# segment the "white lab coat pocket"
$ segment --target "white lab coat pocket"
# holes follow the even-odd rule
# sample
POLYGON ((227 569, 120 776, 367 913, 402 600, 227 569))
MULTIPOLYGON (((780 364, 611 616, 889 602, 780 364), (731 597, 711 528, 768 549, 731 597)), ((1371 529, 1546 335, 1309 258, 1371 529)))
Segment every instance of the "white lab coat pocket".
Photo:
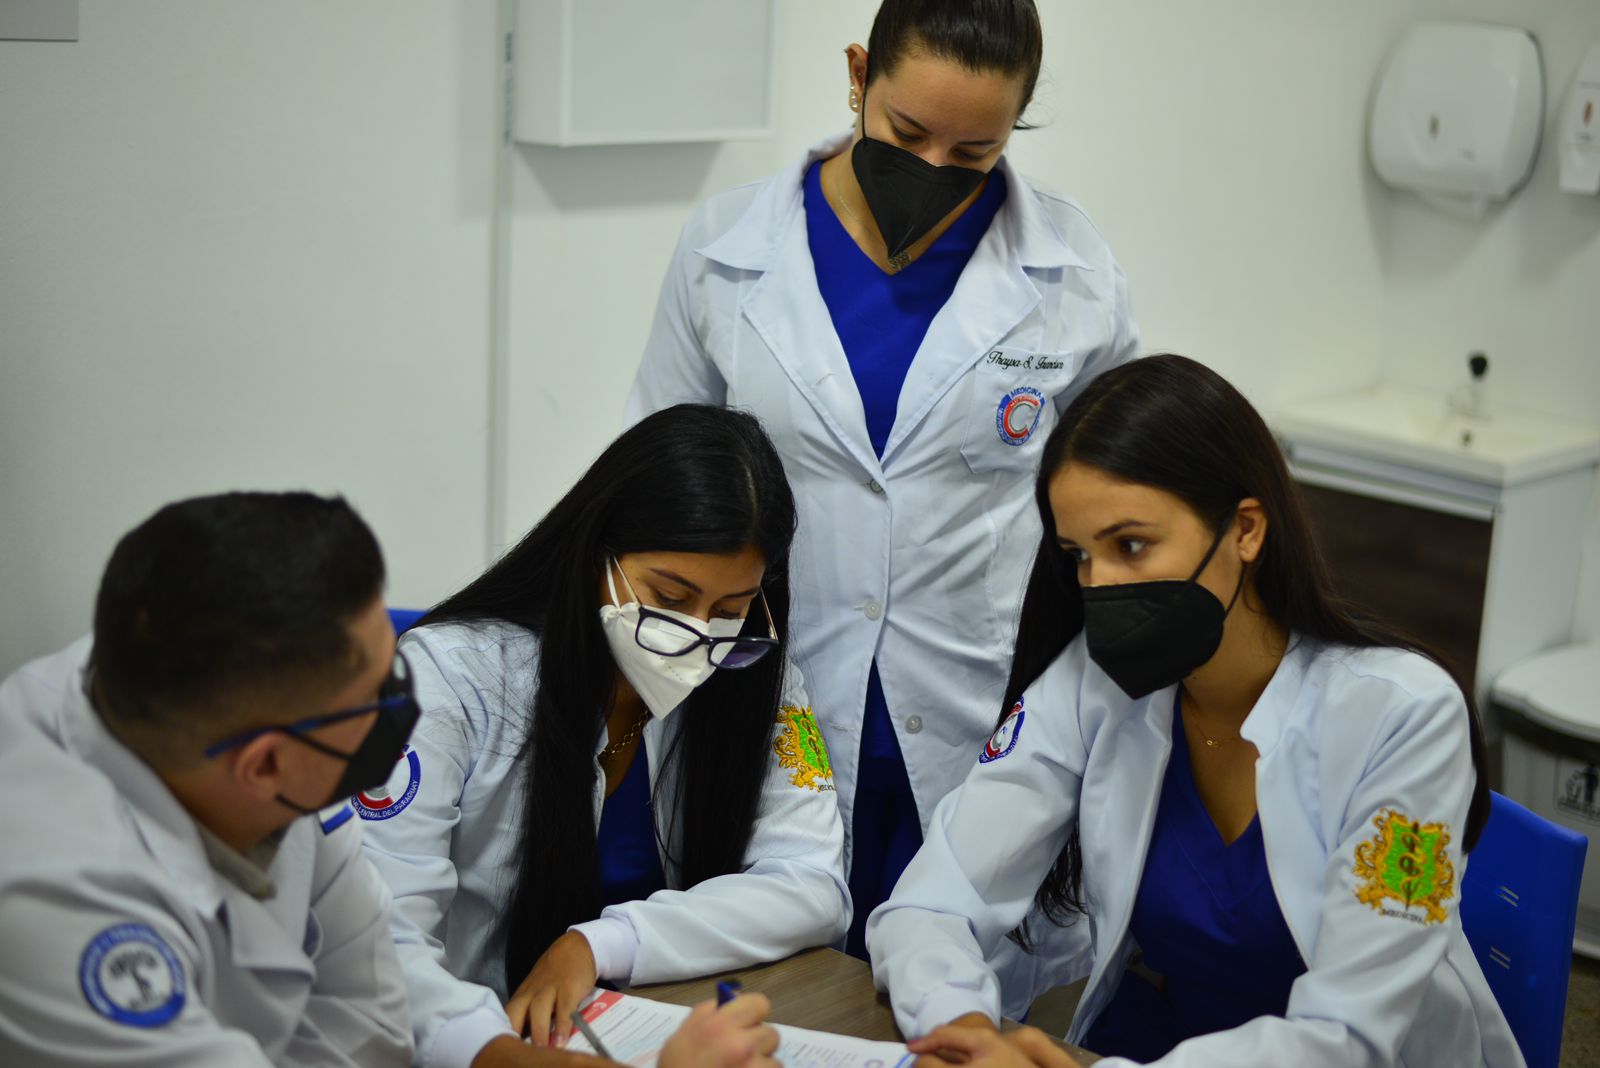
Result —
POLYGON ((968 406, 962 453, 973 473, 1035 470, 1042 447, 1056 417, 1052 398, 1071 379, 1075 361, 1072 353, 1047 353, 999 347, 985 354, 967 376, 968 406))

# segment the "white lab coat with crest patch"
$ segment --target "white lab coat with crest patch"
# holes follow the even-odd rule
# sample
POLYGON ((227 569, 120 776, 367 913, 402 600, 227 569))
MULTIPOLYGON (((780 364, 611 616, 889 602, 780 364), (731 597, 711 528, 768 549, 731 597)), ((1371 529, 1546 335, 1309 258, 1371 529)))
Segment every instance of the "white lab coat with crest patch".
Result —
MULTIPOLYGON (((1296 639, 1242 727, 1242 736, 1257 748, 1256 801, 1271 886, 1307 970, 1292 985, 1285 1017, 1263 1016, 1234 1029, 1190 1039, 1156 1062, 1162 1068, 1379 1067, 1521 1068, 1524 1062, 1462 929, 1458 911, 1466 817, 1475 781, 1466 708, 1460 691, 1441 668, 1417 654, 1390 649, 1355 649, 1296 639), (1395 822, 1419 826, 1430 879, 1406 901, 1381 874, 1396 842, 1395 822)), ((998 1013, 999 987, 985 960, 1023 918, 1074 825, 1080 833, 1083 888, 1095 944, 1094 967, 1067 1038, 1078 1043, 1115 993, 1134 948, 1129 928, 1171 749, 1175 686, 1132 701, 1089 659, 1080 635, 1024 693, 1020 720, 998 734, 961 787, 940 803, 925 843, 889 899, 868 918, 867 939, 878 986, 887 990, 902 1031, 916 1037, 966 1012, 998 1013)), ((1131 1062, 1111 1057, 1103 1068, 1123 1068, 1131 1062)))
MULTIPOLYGON (((381 800, 358 794, 355 808, 366 822, 366 849, 395 894, 394 932, 411 998, 419 1064, 426 1068, 465 1068, 489 1040, 511 1032, 505 1011, 503 919, 521 866, 517 850, 524 821, 528 710, 537 691, 540 641, 525 629, 497 621, 478 624, 449 623, 412 628, 399 641, 413 672, 422 719, 381 800)), ((842 866, 843 835, 830 778, 820 758, 796 760, 792 717, 810 706, 797 671, 785 676, 782 705, 743 870, 683 888, 672 856, 680 841, 675 763, 663 760, 683 728, 683 712, 647 722, 637 760, 647 760, 665 888, 643 900, 610 905, 597 919, 578 925, 594 950, 599 978, 634 984, 679 980, 769 961, 842 937, 851 912, 842 866)), ((597 760, 603 737, 592 755, 594 821, 598 827, 605 803, 605 779, 597 760)), ((540 876, 559 881, 565 874, 556 869, 540 876)))
POLYGON ((1101 236, 1075 202, 1031 184, 1001 159, 1008 195, 916 352, 899 397, 896 419, 881 458, 874 454, 855 380, 818 287, 808 237, 801 179, 812 162, 840 152, 849 139, 833 137, 775 176, 716 195, 700 206, 682 234, 662 287, 654 325, 628 401, 628 422, 681 401, 724 404, 756 414, 778 446, 801 518, 791 561, 791 636, 796 658, 806 674, 831 756, 845 828, 851 827, 868 674, 875 658, 923 826, 941 797, 960 782, 1000 710, 1022 591, 1041 532, 1031 492, 1042 447, 1062 408, 1095 375, 1134 356, 1137 343, 1124 276, 1101 236))
POLYGON ((86 640, 23 667, 0 686, 0 796, 7 814, 0 831, 0 1064, 44 1068, 71 1065, 165 1068, 337 1068, 399 1068, 411 1062, 412 1044, 404 981, 388 928, 390 895, 361 850, 359 822, 300 818, 289 825, 267 872, 276 893, 261 901, 212 868, 195 822, 154 771, 107 730, 84 696, 82 677, 90 643, 86 640))

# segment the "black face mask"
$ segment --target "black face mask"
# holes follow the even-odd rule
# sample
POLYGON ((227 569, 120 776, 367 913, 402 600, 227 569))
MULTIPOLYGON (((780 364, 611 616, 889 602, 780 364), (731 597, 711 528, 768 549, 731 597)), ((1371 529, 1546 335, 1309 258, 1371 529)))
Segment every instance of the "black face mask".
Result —
POLYGON ((1083 588, 1084 630, 1089 656, 1130 698, 1137 699, 1180 681, 1215 655, 1223 635, 1224 620, 1242 588, 1243 574, 1227 607, 1197 581, 1231 526, 1231 519, 1218 533, 1200 564, 1188 580, 1163 580, 1083 588))
POLYGON ((852 166, 869 209, 886 244, 889 263, 898 270, 906 265, 908 250, 980 186, 986 176, 985 172, 954 165, 937 166, 927 163, 916 154, 864 135, 852 149, 852 166))
POLYGON ((350 709, 320 719, 324 723, 370 710, 378 713, 370 730, 353 752, 345 753, 298 732, 289 732, 296 740, 347 762, 345 769, 326 802, 308 809, 280 794, 275 797, 280 803, 303 814, 311 814, 363 791, 374 789, 387 781, 401 757, 421 712, 414 697, 414 683, 405 656, 397 654, 393 672, 380 689, 377 702, 359 709, 350 709))

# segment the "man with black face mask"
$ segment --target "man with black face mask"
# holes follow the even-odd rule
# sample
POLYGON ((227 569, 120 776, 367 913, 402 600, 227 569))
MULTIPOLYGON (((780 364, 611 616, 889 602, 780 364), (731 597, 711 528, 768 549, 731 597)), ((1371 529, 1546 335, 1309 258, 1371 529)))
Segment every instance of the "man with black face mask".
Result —
POLYGON ((381 783, 404 749, 418 712, 381 596, 385 568, 373 534, 343 500, 292 494, 228 494, 167 505, 121 540, 108 565, 97 597, 93 636, 22 668, 0 687, 0 795, 9 814, 0 839, 0 1063, 31 1065, 408 1065, 413 1051, 404 986, 388 930, 389 893, 363 854, 348 795, 381 783))

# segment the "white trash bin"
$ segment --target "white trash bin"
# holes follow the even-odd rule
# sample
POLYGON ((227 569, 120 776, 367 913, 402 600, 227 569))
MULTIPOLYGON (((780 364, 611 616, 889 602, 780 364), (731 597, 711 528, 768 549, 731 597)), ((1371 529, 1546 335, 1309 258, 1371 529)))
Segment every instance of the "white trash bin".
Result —
MULTIPOLYGON (((1503 793, 1546 819, 1592 838, 1600 831, 1600 644, 1583 644, 1559 648, 1530 657, 1503 671, 1493 683, 1490 700, 1504 728, 1503 793)), ((1575 952, 1600 960, 1600 863, 1587 863, 1583 874, 1574 944, 1575 952)))

